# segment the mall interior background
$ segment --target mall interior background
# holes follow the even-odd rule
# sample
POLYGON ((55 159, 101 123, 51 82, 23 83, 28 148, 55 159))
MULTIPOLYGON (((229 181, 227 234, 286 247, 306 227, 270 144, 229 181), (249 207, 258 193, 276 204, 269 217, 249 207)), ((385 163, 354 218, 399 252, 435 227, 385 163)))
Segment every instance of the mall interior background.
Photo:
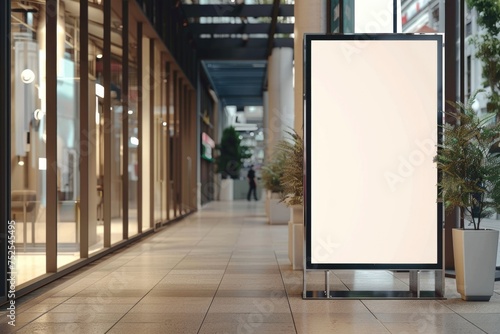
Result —
MULTIPOLYGON (((224 128, 231 125, 236 127, 244 144, 251 148, 253 155, 246 163, 241 175, 244 183, 246 166, 255 165, 258 175, 266 157, 272 154, 272 146, 290 127, 301 131, 301 94, 297 93, 302 72, 294 25, 299 16, 319 21, 311 7, 318 5, 322 13, 318 33, 356 32, 354 21, 355 0, 312 1, 304 7, 303 1, 241 0, 119 0, 115 1, 97 0, 14 0, 2 3, 2 64, 2 131, 5 138, 0 174, 7 184, 2 209, 2 226, 6 231, 8 219, 16 221, 16 283, 20 291, 29 291, 143 236, 153 232, 156 228, 179 219, 199 209, 203 204, 217 199, 219 183, 212 157, 200 154, 202 144, 213 150, 224 128), (234 104, 229 95, 217 90, 216 74, 232 61, 258 75, 258 99, 246 97, 234 104), (273 22, 272 17, 245 17, 233 12, 234 6, 268 5, 271 10, 274 3, 282 13, 274 15, 274 31, 267 31, 273 22), (196 5, 208 5, 215 15, 194 14, 196 5), (227 30, 217 31, 224 24, 251 30, 227 30), (270 52, 257 56, 255 50, 261 45, 270 52), (238 53, 247 52, 247 59, 231 58, 238 53), (237 45, 237 51, 224 50, 237 45)), ((476 11, 465 7, 460 14, 460 0, 447 7, 440 0, 402 0, 399 7, 402 32, 446 33, 460 42, 461 30, 466 41, 448 49, 453 65, 446 75, 454 100, 465 99, 475 90, 482 87, 481 63, 475 56, 476 48, 466 40, 480 32, 476 11)), ((484 113, 487 107, 487 91, 478 96, 476 111, 484 113)), ((233 75, 231 80, 242 81, 250 79, 233 75)), ((0 294, 6 297, 4 285, 0 294)))

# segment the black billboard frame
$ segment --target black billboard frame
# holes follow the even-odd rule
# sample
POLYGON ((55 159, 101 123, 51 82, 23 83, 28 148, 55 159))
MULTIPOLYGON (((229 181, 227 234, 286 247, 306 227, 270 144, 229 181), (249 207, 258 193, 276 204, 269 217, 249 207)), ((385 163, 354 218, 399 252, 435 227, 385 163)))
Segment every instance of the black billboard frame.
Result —
MULTIPOLYGON (((379 40, 386 41, 436 41, 437 79, 436 126, 438 144, 442 144, 442 134, 441 129, 443 122, 443 94, 444 90, 443 73, 444 66, 443 62, 444 52, 443 36, 439 34, 397 34, 381 33, 379 34, 304 34, 304 41, 304 104, 303 116, 304 122, 304 222, 304 282, 303 298, 321 299, 326 298, 339 298, 358 299, 362 298, 375 299, 386 298, 397 299, 429 298, 434 299, 444 297, 444 275, 443 244, 444 211, 442 202, 438 200, 439 189, 436 185, 436 203, 437 207, 436 228, 437 240, 436 251, 437 259, 436 263, 366 263, 336 264, 330 263, 326 264, 311 263, 311 204, 313 200, 311 185, 311 121, 312 117, 311 104, 312 89, 311 84, 311 47, 313 41, 375 41, 379 40), (383 270, 410 271, 410 291, 344 291, 330 292, 329 287, 329 270, 383 270), (306 275, 307 271, 320 271, 325 271, 325 291, 307 291, 306 275), (418 279, 420 270, 435 270, 435 291, 420 292, 418 279)), ((437 179, 440 180, 440 172, 436 169, 437 179)))

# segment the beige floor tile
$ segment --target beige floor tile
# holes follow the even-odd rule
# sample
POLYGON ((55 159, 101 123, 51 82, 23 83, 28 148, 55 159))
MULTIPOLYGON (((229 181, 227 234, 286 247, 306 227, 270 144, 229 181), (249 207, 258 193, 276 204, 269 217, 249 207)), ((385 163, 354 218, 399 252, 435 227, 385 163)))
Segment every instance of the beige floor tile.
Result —
POLYGON ((29 323, 29 322, 34 321, 40 317, 43 316, 44 312, 21 312, 23 313, 16 314, 16 323, 17 325, 29 323))
POLYGON ((125 304, 100 303, 94 304, 77 304, 63 303, 51 310, 51 312, 60 313, 72 313, 89 314, 91 315, 101 313, 115 313, 124 314, 128 312, 134 305, 133 303, 125 304))
POLYGON ((284 290, 241 290, 237 289, 227 290, 221 288, 217 290, 216 296, 217 298, 222 297, 249 297, 272 298, 283 298, 287 296, 284 290))
POLYGON ((363 303, 369 310, 375 314, 382 313, 403 313, 407 314, 418 313, 453 313, 453 311, 448 307, 444 305, 439 301, 431 300, 364 300, 363 303))
POLYGON ((442 303, 454 311, 460 314, 463 313, 496 313, 500 315, 500 299, 498 296, 494 296, 489 302, 467 302, 462 300, 458 298, 450 299, 443 301, 442 303))
MULTIPOLYGON (((303 276, 302 271, 292 269, 288 259, 288 225, 268 225, 264 212, 264 202, 233 201, 225 203, 213 202, 181 222, 169 225, 157 233, 69 275, 64 278, 19 300, 16 329, 21 333, 116 333, 120 334, 165 333, 183 334, 196 333, 305 333, 500 333, 500 295, 495 293, 490 302, 474 303, 462 301, 456 291, 454 279, 446 278, 446 301, 386 300, 302 300, 303 276)), ((408 290, 408 272, 358 270, 333 270, 330 276, 330 290, 343 291, 349 288, 357 290, 408 290)), ((314 271, 307 274, 308 290, 324 291, 324 272, 314 271)), ((434 272, 420 272, 421 288, 434 287, 434 272)), ((5 313, 0 312, 0 333, 15 333, 5 322, 5 313)), ((496 282, 495 289, 500 293, 500 282, 496 282)))
POLYGON ((195 269, 191 270, 182 270, 174 269, 176 270, 172 270, 167 274, 172 275, 213 275, 213 277, 217 277, 217 276, 221 278, 225 274, 225 270, 213 270, 209 269, 205 270, 199 270, 195 269))
POLYGON ((273 323, 251 322, 233 323, 235 322, 219 323, 214 323, 204 322, 199 332, 200 334, 225 333, 251 333, 274 334, 288 334, 295 333, 295 326, 291 323, 273 323))
POLYGON ((280 313, 284 313, 291 312, 286 298, 280 295, 275 298, 271 297, 262 298, 250 297, 229 297, 215 298, 210 307, 210 312, 219 313, 263 313, 267 314, 280 313))
POLYGON ((249 268, 245 266, 241 266, 241 268, 236 268, 233 266, 227 268, 226 273, 227 274, 252 274, 256 275, 261 274, 280 274, 279 268, 276 266, 267 266, 264 268, 259 268, 258 266, 254 266, 251 268, 249 268))
POLYGON ((174 286, 170 286, 169 288, 155 288, 150 291, 142 300, 142 302, 150 302, 150 300, 154 303, 155 298, 172 297, 212 297, 216 294, 217 286, 214 286, 210 289, 197 289, 195 285, 192 289, 184 289, 186 288, 179 289, 174 286))
POLYGON ((302 322, 296 322, 297 334, 322 333, 351 333, 355 334, 362 333, 391 333, 384 325, 380 323, 375 321, 369 322, 354 322, 350 323, 344 322, 320 321, 306 321, 302 322))
POLYGON ((151 291, 154 290, 175 290, 177 291, 202 290, 216 291, 219 287, 219 283, 213 284, 206 284, 202 282, 201 282, 194 284, 179 283, 173 284, 175 283, 160 283, 155 286, 151 291))
POLYGON ((89 288, 79 292, 73 296, 80 297, 141 297, 147 294, 151 289, 143 289, 139 290, 135 289, 131 289, 111 288, 113 289, 106 288, 102 288, 99 287, 95 288, 89 288))
POLYGON ((242 323, 246 322, 253 323, 293 323, 292 315, 289 313, 219 313, 209 312, 204 320, 204 323, 242 323))
POLYGON ((89 304, 94 305, 99 304, 103 305, 126 304, 134 304, 138 302, 142 297, 111 297, 104 295, 99 296, 90 296, 86 297, 80 296, 71 297, 64 302, 66 304, 89 304))
POLYGON ((141 302, 134 306, 130 311, 130 313, 206 313, 212 301, 212 298, 192 297, 164 297, 164 303, 153 303, 141 302))
POLYGON ((500 314, 477 313, 472 314, 461 314, 462 318, 463 317, 484 331, 490 334, 500 334, 500 314))
POLYGON ((294 314, 299 313, 327 314, 334 313, 347 313, 349 312, 359 314, 367 314, 371 312, 367 308, 361 301, 357 300, 303 300, 300 298, 292 298, 289 300, 292 311, 294 314))
POLYGON ((88 311, 88 312, 77 313, 73 312, 72 313, 54 312, 48 312, 36 319, 35 323, 109 323, 116 322, 125 314, 119 313, 105 313, 88 311))
POLYGON ((20 329, 22 325, 16 322, 16 326, 9 325, 8 323, 0 323, 0 333, 4 334, 8 334, 15 333, 20 329))
POLYGON ((159 282, 161 285, 168 284, 219 284, 222 279, 222 275, 179 275, 181 274, 175 275, 171 275, 169 274, 159 282))
POLYGON ((129 323, 119 322, 107 333, 112 334, 136 334, 140 333, 155 334, 196 334, 201 324, 194 323, 190 321, 177 321, 173 320, 160 323, 129 323))
POLYGON ((389 331, 393 333, 432 333, 467 334, 485 333, 480 328, 455 314, 448 314, 446 315, 441 315, 434 317, 431 315, 425 315, 421 317, 417 316, 410 321, 406 322, 383 322, 384 326, 386 326, 389 331))
POLYGON ((318 322, 319 323, 325 322, 326 323, 361 323, 376 324, 381 322, 372 314, 363 312, 358 313, 354 312, 348 313, 338 313, 333 313, 326 314, 322 313, 294 313, 294 319, 296 323, 318 322))
POLYGON ((59 304, 38 304, 25 309, 23 309, 21 314, 34 312, 38 312, 42 313, 47 312, 55 308, 59 304))
POLYGON ((170 321, 186 322, 190 322, 197 323, 201 324, 205 317, 205 314, 201 313, 127 313, 120 321, 120 323, 162 323, 170 321))
POLYGON ((18 334, 50 333, 65 334, 103 334, 107 332, 115 323, 90 323, 92 324, 84 323, 31 323, 17 330, 18 334))

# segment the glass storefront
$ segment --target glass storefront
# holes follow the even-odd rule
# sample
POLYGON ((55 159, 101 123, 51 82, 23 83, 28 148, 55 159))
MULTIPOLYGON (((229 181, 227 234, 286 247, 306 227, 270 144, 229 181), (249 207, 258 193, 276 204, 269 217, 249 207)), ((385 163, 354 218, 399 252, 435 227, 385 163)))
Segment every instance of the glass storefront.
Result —
POLYGON ((16 3, 12 2, 11 25, 11 130, 11 211, 12 219, 16 221, 17 261, 18 268, 25 268, 18 272, 17 283, 21 284, 45 273, 46 247, 46 173, 47 166, 46 151, 45 60, 45 4, 23 1, 24 11, 16 11, 16 3))
POLYGON ((74 1, 61 1, 59 3, 59 10, 57 18, 57 157, 57 264, 59 268, 80 258, 79 237, 80 215, 79 211, 80 203, 80 172, 79 168, 80 154, 79 144, 80 126, 79 121, 80 117, 79 102, 80 98, 79 79, 80 68, 79 63, 79 12, 79 6, 74 6, 74 1))
POLYGON ((110 11, 105 10, 106 1, 50 0, 12 0, 11 5, 11 203, 11 217, 17 222, 16 235, 17 286, 22 289, 48 273, 54 273, 82 259, 99 253, 151 229, 154 222, 163 224, 178 215, 183 204, 180 195, 175 205, 180 209, 177 215, 166 213, 174 205, 169 195, 175 188, 178 193, 189 183, 177 166, 175 175, 169 170, 177 163, 173 159, 185 160, 187 156, 195 156, 196 146, 180 149, 183 138, 179 137, 179 120, 195 119, 196 111, 173 103, 174 83, 168 81, 167 70, 175 71, 177 78, 185 78, 182 85, 176 91, 195 91, 164 45, 150 30, 143 29, 147 20, 132 1, 109 1, 110 11), (47 92, 55 92, 51 101, 47 92), (47 145, 49 136, 55 145, 47 145), (111 44, 105 44, 107 33, 111 44), (129 4, 126 13, 122 4, 129 4), (48 180, 57 180, 48 187, 48 180), (129 15, 127 20, 122 20, 123 14, 129 15), (129 57, 122 57, 125 49, 129 57), (171 118, 175 113, 177 124, 171 118))

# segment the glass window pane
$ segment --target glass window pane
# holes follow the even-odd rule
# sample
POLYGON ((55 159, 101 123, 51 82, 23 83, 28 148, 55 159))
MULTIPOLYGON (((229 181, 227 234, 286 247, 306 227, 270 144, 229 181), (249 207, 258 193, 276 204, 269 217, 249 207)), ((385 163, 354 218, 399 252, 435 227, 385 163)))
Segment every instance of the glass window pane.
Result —
POLYGON ((128 120, 128 133, 129 137, 128 144, 128 201, 129 237, 138 233, 138 182, 139 178, 138 169, 138 164, 139 160, 138 151, 140 145, 138 127, 138 108, 137 65, 137 41, 134 37, 133 32, 138 31, 134 21, 130 20, 129 33, 129 81, 128 85, 129 89, 128 96, 129 101, 128 120))
POLYGON ((38 1, 12 1, 11 26, 11 58, 12 64, 11 77, 12 81, 11 110, 11 191, 11 207, 12 217, 16 224, 17 284, 21 284, 46 273, 46 240, 45 236, 46 210, 46 192, 45 115, 45 6, 38 1))
POLYGON ((103 191, 104 171, 104 127, 103 108, 104 88, 102 85, 102 66, 103 28, 102 24, 103 20, 103 10, 102 5, 98 6, 89 4, 89 20, 88 24, 89 34, 89 104, 90 112, 95 113, 95 120, 94 124, 90 124, 93 128, 89 129, 90 136, 89 143, 91 147, 89 159, 93 162, 89 176, 90 180, 89 189, 95 196, 89 196, 89 209, 94 212, 89 213, 89 255, 97 251, 102 249, 104 245, 104 224, 103 220, 104 212, 104 195, 103 191))
POLYGON ((112 10, 111 25, 111 89, 111 160, 112 162, 111 175, 104 175, 104 177, 111 177, 111 245, 123 239, 123 207, 122 203, 123 195, 122 179, 123 165, 123 135, 122 118, 123 114, 122 95, 122 63, 121 59, 122 55, 122 37, 120 29, 122 28, 121 21, 112 10))
POLYGON ((78 78, 79 72, 78 52, 79 48, 79 6, 65 6, 66 1, 60 1, 59 6, 57 45, 57 148, 57 160, 58 216, 57 237, 58 246, 57 265, 60 267, 79 259, 79 243, 80 193, 79 146, 80 142, 79 101, 80 86, 78 78))

